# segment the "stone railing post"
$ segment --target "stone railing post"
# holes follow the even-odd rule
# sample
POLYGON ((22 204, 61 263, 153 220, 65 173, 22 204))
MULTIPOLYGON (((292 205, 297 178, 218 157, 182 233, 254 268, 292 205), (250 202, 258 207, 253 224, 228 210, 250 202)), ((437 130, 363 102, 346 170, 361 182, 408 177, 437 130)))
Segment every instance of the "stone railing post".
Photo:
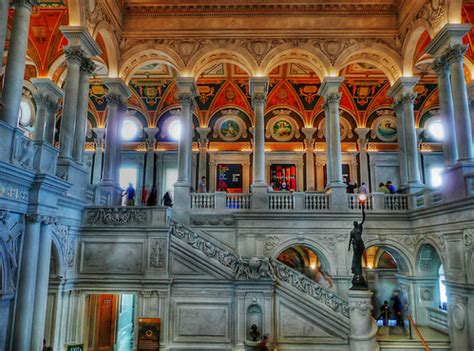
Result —
POLYGON ((226 199, 227 193, 225 192, 217 191, 219 192, 215 192, 215 209, 217 210, 221 210, 226 209, 226 199))
POLYGON ((294 205, 294 209, 297 210, 304 210, 305 208, 305 193, 303 192, 295 192, 294 194, 293 192, 294 205))

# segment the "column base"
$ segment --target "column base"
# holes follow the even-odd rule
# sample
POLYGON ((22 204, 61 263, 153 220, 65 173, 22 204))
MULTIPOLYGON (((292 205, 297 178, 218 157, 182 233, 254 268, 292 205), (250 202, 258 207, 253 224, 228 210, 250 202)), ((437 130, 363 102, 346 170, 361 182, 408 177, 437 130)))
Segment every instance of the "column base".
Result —
POLYGON ((269 206, 269 201, 268 186, 264 183, 254 183, 251 185, 252 193, 250 203, 251 209, 267 210, 269 206))
POLYGON ((474 162, 470 161, 462 161, 451 167, 445 169, 442 176, 443 180, 442 191, 443 202, 451 202, 465 199, 474 195, 474 162))
POLYGON ((329 195, 330 207, 331 211, 345 212, 348 211, 348 207, 346 189, 346 185, 343 183, 334 182, 334 183, 329 184, 327 188, 325 193, 329 195))
POLYGON ((350 333, 349 337, 350 341, 350 351, 373 351, 378 350, 378 345, 376 339, 378 328, 372 314, 373 307, 371 301, 373 293, 368 290, 349 290, 347 293, 349 299, 350 319, 350 333))
POLYGON ((121 206, 122 202, 122 188, 116 183, 112 181, 107 180, 103 180, 98 186, 96 197, 95 201, 96 205, 117 206, 121 206))
POLYGON ((77 164, 72 160, 60 158, 57 164, 57 170, 56 175, 60 178, 72 184, 72 187, 68 190, 68 194, 77 198, 86 199, 87 197, 89 184, 88 175, 88 171, 81 165, 77 164))
POLYGON ((189 211, 191 208, 190 185, 190 183, 186 182, 178 182, 174 184, 174 195, 173 208, 177 210, 184 211, 189 211))

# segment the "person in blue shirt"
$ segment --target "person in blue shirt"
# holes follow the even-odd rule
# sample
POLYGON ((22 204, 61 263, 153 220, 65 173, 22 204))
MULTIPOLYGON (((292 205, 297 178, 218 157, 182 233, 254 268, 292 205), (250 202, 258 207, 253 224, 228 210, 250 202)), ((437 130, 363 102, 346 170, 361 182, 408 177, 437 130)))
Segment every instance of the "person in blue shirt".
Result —
POLYGON ((388 182, 387 180, 386 186, 390 193, 393 194, 397 193, 397 189, 395 185, 394 186, 390 180, 388 182))
POLYGON ((122 195, 122 196, 126 196, 126 206, 135 206, 135 202, 136 192, 131 182, 128 186, 127 188, 122 195))

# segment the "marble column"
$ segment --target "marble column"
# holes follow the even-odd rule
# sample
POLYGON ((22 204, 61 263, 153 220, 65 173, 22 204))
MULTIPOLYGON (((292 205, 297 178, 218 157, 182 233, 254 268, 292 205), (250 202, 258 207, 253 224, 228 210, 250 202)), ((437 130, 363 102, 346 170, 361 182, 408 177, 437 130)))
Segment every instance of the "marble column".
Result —
POLYGON ((87 131, 88 104, 89 100, 89 81, 90 77, 97 67, 88 57, 83 57, 81 61, 80 70, 80 74, 78 86, 78 95, 76 115, 76 120, 74 132, 73 158, 76 163, 82 164, 87 131))
POLYGON ((326 77, 323 82, 319 94, 325 99, 326 123, 326 151, 327 169, 328 187, 344 187, 342 175, 342 158, 340 132, 340 124, 339 107, 341 96, 339 89, 344 79, 343 77, 326 77))
POLYGON ((154 174, 155 168, 155 150, 156 136, 160 128, 143 128, 146 135, 146 140, 147 150, 145 156, 145 161, 146 165, 145 172, 145 179, 144 186, 148 188, 148 193, 150 193, 152 188, 155 184, 155 178, 154 174))
MULTIPOLYGON (((209 142, 208 135, 211 130, 208 126, 204 128, 196 128, 199 135, 199 158, 198 179, 198 183, 201 181, 202 177, 206 177, 207 183, 208 188, 209 186, 209 181, 207 178, 207 150, 209 142)), ((206 190, 209 191, 209 189, 206 190)))
POLYGON ((0 68, 2 67, 3 63, 3 57, 7 32, 8 15, 9 5, 9 0, 0 0, 0 68))
MULTIPOLYGON (((365 183, 368 187, 370 186, 369 179, 369 168, 367 148, 368 146, 367 134, 370 132, 371 128, 356 128, 355 131, 358 136, 358 140, 357 142, 359 149, 359 155, 360 175, 360 179, 359 184, 365 183)), ((372 191, 376 191, 373 188, 372 191)))
POLYGON ((39 250, 37 269, 35 297, 33 316, 33 324, 30 350, 42 350, 46 318, 46 312, 48 296, 49 279, 52 241, 51 238, 51 223, 45 223, 41 225, 40 235, 39 250))
POLYGON ((107 101, 107 122, 105 136, 104 164, 101 182, 101 194, 107 197, 108 204, 117 206, 121 204, 121 190, 118 177, 118 170, 120 167, 120 155, 122 146, 121 135, 121 130, 123 122, 123 116, 127 108, 126 101, 130 96, 130 92, 123 80, 116 78, 109 78, 103 81, 108 88, 108 93, 106 97, 107 101))
POLYGON ((39 3, 39 1, 33 0, 15 0, 13 4, 15 8, 13 21, 13 25, 10 36, 8 54, 5 72, 2 100, 5 106, 0 120, 12 127, 17 127, 18 117, 22 95, 23 85, 25 70, 26 57, 30 19, 32 11, 32 6, 39 3))
POLYGON ((458 157, 457 150, 454 117, 453 99, 451 90, 449 66, 445 58, 438 58, 434 60, 433 68, 437 75, 440 106, 440 113, 443 124, 444 137, 443 144, 443 148, 445 163, 446 167, 453 166, 456 162, 458 157))
POLYGON ((265 120, 264 122, 265 113, 264 112, 269 83, 268 78, 251 78, 249 83, 250 85, 250 93, 254 114, 254 130, 253 135, 254 139, 253 146, 254 147, 253 154, 253 175, 252 190, 259 188, 267 190, 266 170, 265 163, 265 120))
POLYGON ((197 95, 197 87, 193 77, 187 78, 179 78, 176 80, 177 88, 177 96, 181 106, 181 134, 178 145, 178 179, 174 186, 175 196, 175 206, 180 209, 190 209, 190 200, 189 196, 191 183, 192 151, 192 142, 193 128, 192 121, 195 98, 197 95))
POLYGON ((403 106, 404 123, 405 131, 406 150, 408 170, 408 185, 409 189, 415 192, 424 188, 424 186, 421 180, 421 172, 419 158, 417 133, 415 125, 414 102, 416 95, 412 93, 404 93, 401 98, 401 102, 403 106))
POLYGON ((302 128, 302 131, 305 136, 304 145, 305 143, 305 147, 306 153, 305 151, 306 158, 305 162, 306 166, 306 191, 315 191, 315 172, 314 151, 314 147, 315 141, 313 136, 317 128, 310 128, 304 127, 306 128, 302 128))
POLYGON ((17 351, 30 351, 30 345, 33 322, 33 309, 35 301, 36 280, 40 241, 40 233, 41 221, 38 215, 27 216, 26 228, 22 245, 23 249, 20 267, 19 280, 16 301, 16 308, 14 326, 11 344, 11 349, 17 351))
POLYGON ((397 140, 398 144, 399 164, 400 181, 399 188, 404 189, 408 188, 408 174, 407 155, 406 151, 405 128, 405 122, 403 116, 403 106, 399 101, 395 101, 393 107, 394 111, 397 121, 397 140))
POLYGON ((37 108, 34 132, 33 133, 33 140, 46 143, 53 146, 54 142, 54 134, 56 113, 58 108, 58 99, 63 95, 61 89, 51 80, 47 78, 33 78, 32 82, 38 90, 34 97, 37 108))
POLYGON ((421 175, 417 143, 417 137, 415 125, 414 106, 414 86, 419 82, 419 77, 402 77, 394 83, 387 93, 388 96, 393 97, 395 101, 394 108, 397 118, 397 134, 399 147, 400 163, 400 189, 406 188, 410 192, 416 192, 421 190, 425 187, 421 181, 421 175))
POLYGON ((464 57, 468 47, 468 45, 460 44, 449 46, 445 54, 450 65, 453 102, 455 123, 455 130, 458 153, 458 162, 474 162, 471 124, 469 107, 469 103, 467 95, 467 90, 464 71, 464 57))
POLYGON ((104 142, 105 128, 92 128, 95 135, 95 140, 94 138, 95 146, 94 163, 92 173, 92 184, 98 184, 101 179, 102 169, 102 165, 104 150, 104 142))
POLYGON ((64 49, 67 61, 67 72, 65 82, 65 91, 63 103, 63 110, 60 122, 60 133, 59 137, 60 141, 60 158, 62 159, 71 160, 73 156, 73 151, 75 131, 75 123, 77 118, 78 96, 79 91, 80 69, 82 60, 84 56, 84 52, 80 47, 76 46, 77 47, 68 47, 64 49))

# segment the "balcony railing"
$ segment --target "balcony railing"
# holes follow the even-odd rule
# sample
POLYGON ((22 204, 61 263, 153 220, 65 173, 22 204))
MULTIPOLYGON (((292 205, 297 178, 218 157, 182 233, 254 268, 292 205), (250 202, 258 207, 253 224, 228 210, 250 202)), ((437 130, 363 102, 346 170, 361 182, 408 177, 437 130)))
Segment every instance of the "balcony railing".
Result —
MULTIPOLYGON (((434 192, 427 191, 413 194, 394 194, 376 193, 366 194, 366 199, 364 204, 366 211, 383 212, 404 212, 415 209, 429 207, 438 205, 442 203, 442 198, 440 192, 434 192)), ((273 210, 300 211, 330 211, 333 204, 329 193, 309 192, 268 192, 266 195, 267 203, 263 209, 273 210)), ((217 192, 215 193, 193 193, 190 195, 191 199, 191 208, 198 211, 221 210, 241 211, 253 209, 252 204, 252 194, 248 193, 233 193, 217 192)), ((360 199, 360 194, 347 194, 345 208, 349 211, 359 211, 363 208, 360 199)))
POLYGON ((442 310, 438 308, 427 308, 428 314, 428 326, 432 328, 440 331, 444 333, 448 333, 449 330, 448 325, 448 312, 444 310, 442 310))

